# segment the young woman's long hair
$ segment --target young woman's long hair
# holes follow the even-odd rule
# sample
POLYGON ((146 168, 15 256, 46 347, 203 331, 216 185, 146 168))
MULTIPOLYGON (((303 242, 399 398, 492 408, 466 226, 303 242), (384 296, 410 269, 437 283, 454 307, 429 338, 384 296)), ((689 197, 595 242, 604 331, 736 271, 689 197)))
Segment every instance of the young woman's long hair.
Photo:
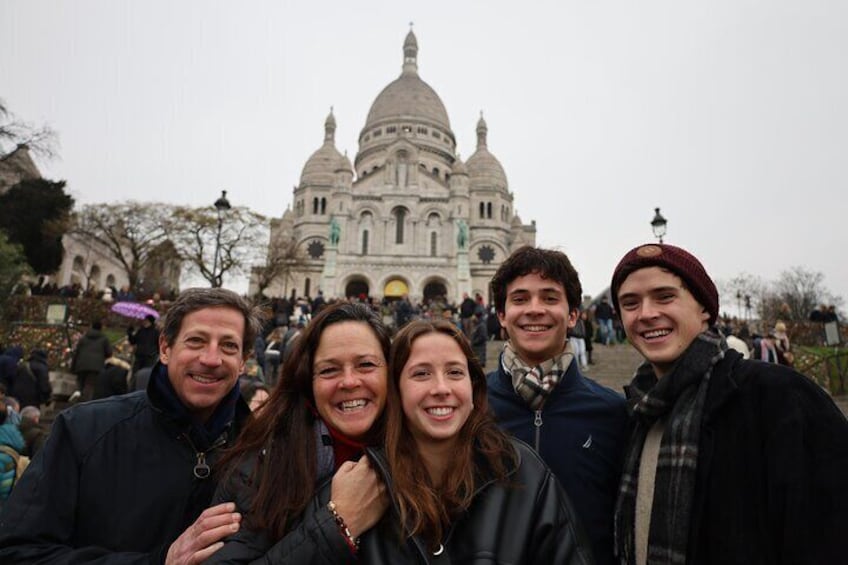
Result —
MULTIPOLYGON (((282 367, 281 377, 264 406, 249 419, 234 447, 222 458, 223 480, 227 479, 245 458, 256 457, 261 453, 252 479, 257 490, 247 525, 253 529, 266 530, 273 539, 282 538, 302 512, 314 494, 317 472, 317 454, 315 432, 315 416, 311 408, 315 403, 313 392, 313 370, 314 358, 323 332, 331 325, 344 322, 361 322, 367 325, 378 339, 384 355, 388 359, 390 344, 390 334, 376 313, 366 305, 344 302, 325 307, 305 328, 295 342, 293 351, 282 367)), ((371 429, 379 431, 382 427, 382 415, 371 429)), ((366 443, 373 444, 380 442, 380 437, 366 438, 366 443)))
POLYGON ((449 523, 471 505, 477 479, 483 474, 505 482, 509 469, 516 460, 517 456, 506 434, 500 430, 489 412, 485 373, 474 355, 467 339, 454 325, 444 320, 424 321, 411 322, 397 334, 392 345, 385 426, 386 453, 405 535, 418 535, 424 539, 432 551, 439 547, 449 523), (473 409, 459 433, 456 448, 441 485, 434 486, 409 428, 403 411, 400 393, 400 380, 416 339, 432 333, 445 334, 458 344, 467 360, 472 386, 473 409))

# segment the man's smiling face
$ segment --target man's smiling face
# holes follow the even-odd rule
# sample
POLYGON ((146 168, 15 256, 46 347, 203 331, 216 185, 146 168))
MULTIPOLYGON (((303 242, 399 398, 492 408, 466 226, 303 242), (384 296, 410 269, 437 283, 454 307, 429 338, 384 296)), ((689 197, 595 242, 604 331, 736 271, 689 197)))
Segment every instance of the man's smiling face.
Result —
POLYGON ((668 373, 676 361, 699 334, 707 329, 710 315, 685 286, 681 278, 667 270, 656 266, 651 266, 634 271, 624 281, 617 292, 622 324, 630 342, 653 366, 657 376, 661 377, 668 373))
POLYGON ((567 341, 567 330, 575 325, 578 311, 569 305, 563 285, 551 279, 544 278, 536 272, 518 277, 507 284, 504 312, 498 314, 501 325, 507 330, 511 345, 523 362, 533 365, 546 361, 562 353, 567 341))

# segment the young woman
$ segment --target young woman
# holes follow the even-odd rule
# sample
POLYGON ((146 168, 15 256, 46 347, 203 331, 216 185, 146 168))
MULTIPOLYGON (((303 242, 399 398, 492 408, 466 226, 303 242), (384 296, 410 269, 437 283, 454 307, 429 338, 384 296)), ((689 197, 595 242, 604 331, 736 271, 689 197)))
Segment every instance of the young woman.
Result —
POLYGON ((453 324, 440 320, 412 322, 400 331, 392 345, 388 391, 385 450, 369 450, 370 457, 384 475, 393 507, 380 526, 366 533, 361 542, 360 563, 592 563, 589 546, 563 490, 539 457, 525 444, 508 438, 497 426, 488 411, 485 374, 473 354, 467 340, 453 324))
POLYGON ((240 529, 205 563, 246 563, 258 560, 269 563, 309 563, 316 559, 342 563, 355 555, 358 536, 378 522, 388 505, 385 489, 367 457, 360 457, 365 446, 377 441, 377 431, 386 401, 389 335, 379 318, 367 305, 340 303, 326 308, 305 327, 293 352, 283 366, 282 377, 263 408, 257 411, 226 458, 227 469, 215 497, 215 502, 233 501, 244 518, 240 529), (318 506, 313 497, 316 487, 330 477, 327 498, 318 506), (300 519, 309 506, 311 520, 300 519))

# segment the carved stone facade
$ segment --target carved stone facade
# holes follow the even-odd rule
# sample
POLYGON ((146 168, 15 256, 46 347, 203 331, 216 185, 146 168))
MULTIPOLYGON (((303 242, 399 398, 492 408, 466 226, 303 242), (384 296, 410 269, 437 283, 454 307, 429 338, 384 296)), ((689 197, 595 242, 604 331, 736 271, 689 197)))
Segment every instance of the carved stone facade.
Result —
MULTIPOLYGON (((384 88, 373 103, 359 137, 359 150, 353 163, 335 147, 336 122, 332 110, 325 122, 324 144, 307 160, 293 195, 293 204, 272 227, 271 245, 293 240, 308 259, 305 268, 286 281, 276 281, 264 292, 271 297, 285 295, 314 296, 320 288, 326 296, 410 296, 414 301, 440 296, 456 301, 465 293, 478 293, 487 298, 489 281, 500 264, 518 246, 535 243, 535 222, 525 225, 515 213, 505 173, 499 161, 487 148, 487 125, 481 114, 477 127, 477 148, 464 164, 460 158, 446 110, 437 93, 418 76, 416 36, 410 31, 403 45, 402 75, 384 88)), ((251 293, 257 287, 252 280, 251 293)))

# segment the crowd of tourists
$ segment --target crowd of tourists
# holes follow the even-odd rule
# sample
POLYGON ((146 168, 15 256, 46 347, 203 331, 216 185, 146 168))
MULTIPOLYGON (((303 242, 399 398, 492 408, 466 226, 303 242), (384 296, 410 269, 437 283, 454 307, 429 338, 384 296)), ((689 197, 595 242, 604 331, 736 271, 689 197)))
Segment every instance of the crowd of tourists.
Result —
POLYGON ((719 294, 707 270, 691 252, 668 244, 645 244, 626 252, 612 274, 609 298, 582 312, 580 278, 565 253, 530 246, 517 249, 498 269, 491 282, 491 308, 478 296, 414 306, 406 296, 388 304, 371 300, 284 299, 274 303, 267 318, 249 301, 226 289, 188 289, 177 296, 161 319, 149 318, 128 332, 136 362, 114 365, 115 353, 95 322, 73 353, 80 397, 30 448, 21 433, 24 413, 46 401, 35 370, 22 369, 21 355, 0 355, 0 385, 32 378, 35 403, 19 409, 0 404, 0 474, 0 563, 305 563, 720 564, 848 564, 843 537, 848 528, 848 421, 823 389, 787 365, 749 359, 730 345, 719 318, 719 294), (592 341, 613 344, 617 326, 644 359, 622 395, 585 376, 592 341), (486 375, 479 345, 500 332, 506 338, 495 370, 486 375), (123 381, 127 390, 106 391, 103 381, 123 381), (9 451, 30 457, 25 471, 9 451))

